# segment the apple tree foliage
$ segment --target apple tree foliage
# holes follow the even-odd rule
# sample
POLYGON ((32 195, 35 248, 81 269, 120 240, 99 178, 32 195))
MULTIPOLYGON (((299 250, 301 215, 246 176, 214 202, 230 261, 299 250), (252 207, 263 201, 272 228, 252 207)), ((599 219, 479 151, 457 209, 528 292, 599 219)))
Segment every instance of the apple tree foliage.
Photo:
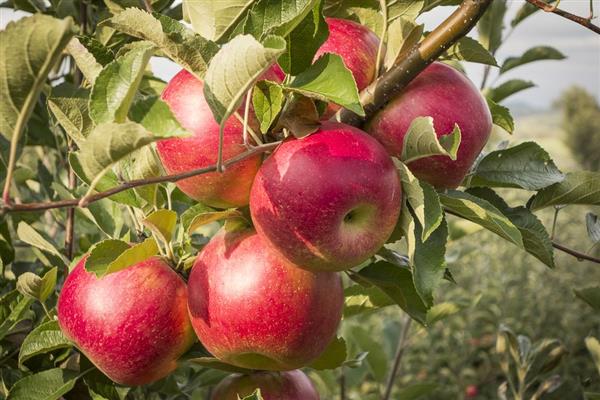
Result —
MULTIPOLYGON (((218 210, 193 202, 166 180, 152 143, 164 138, 189 135, 159 96, 166 83, 153 74, 150 61, 154 57, 168 58, 205 82, 205 93, 216 121, 222 123, 250 99, 258 120, 260 141, 270 143, 290 134, 299 138, 313 133, 328 101, 364 116, 357 85, 339 56, 330 54, 310 62, 328 34, 324 16, 352 19, 369 27, 387 42, 381 53, 381 74, 428 34, 416 18, 438 7, 456 5, 459 1, 437 0, 354 1, 340 0, 229 0, 225 1, 121 0, 9 0, 1 5, 29 15, 8 24, 0 34, 0 182, 6 187, 0 220, 0 366, 0 395, 10 400, 45 399, 203 398, 207 389, 236 368, 218 361, 197 345, 182 360, 176 372, 164 380, 143 388, 127 388, 112 383, 72 346, 57 326, 55 304, 63 280, 82 254, 92 252, 85 268, 101 277, 158 254, 164 256, 186 277, 197 252, 206 244, 215 223, 235 226, 249 223, 246 209, 218 210), (256 80, 276 61, 287 75, 283 83, 256 80), (123 182, 145 180, 143 185, 123 187, 123 182), (80 205, 69 211, 61 206, 80 205)), ((406 136, 403 155, 396 161, 404 192, 401 217, 389 242, 372 260, 347 272, 345 319, 390 306, 399 306, 416 322, 426 327, 448 314, 435 301, 435 291, 442 279, 452 280, 452 271, 446 267, 445 250, 449 235, 460 236, 453 223, 461 219, 483 227, 550 268, 555 268, 554 247, 549 231, 536 215, 537 210, 575 205, 600 205, 600 174, 596 171, 561 171, 541 146, 533 141, 509 146, 505 143, 480 155, 459 190, 438 191, 413 176, 405 163, 434 154, 455 157, 460 143, 460 128, 438 141, 430 117, 415 119, 406 136), (511 191, 530 193, 526 204, 510 204, 500 196, 511 191)), ((471 34, 451 45, 440 59, 460 69, 463 62, 484 64, 487 76, 500 75, 534 61, 564 59, 560 50, 542 45, 499 61, 495 56, 506 35, 506 0, 494 0, 471 34)), ((366 362, 372 375, 381 381, 389 371, 376 339, 363 330, 334 340, 322 357, 308 367, 316 371, 355 368, 366 362)), ((512 362, 518 367, 535 362, 526 356, 534 353, 549 372, 560 351, 558 343, 543 343, 533 349, 504 328, 499 335, 498 353, 507 355, 501 366, 510 380, 512 362)), ((509 109, 502 104, 512 95, 536 84, 513 78, 499 85, 486 85, 483 89, 495 123, 508 139, 515 128, 509 109)), ((600 286, 574 288, 575 294, 596 310, 600 309, 600 286)), ((600 242, 600 226, 597 215, 587 214, 588 236, 600 242)), ((515 27, 537 10, 527 3, 508 24, 515 27)), ((426 393, 432 386, 402 388, 406 399, 426 393)), ((599 358, 598 341, 590 337, 588 347, 599 358)), ((261 399, 258 392, 248 399, 261 399)))

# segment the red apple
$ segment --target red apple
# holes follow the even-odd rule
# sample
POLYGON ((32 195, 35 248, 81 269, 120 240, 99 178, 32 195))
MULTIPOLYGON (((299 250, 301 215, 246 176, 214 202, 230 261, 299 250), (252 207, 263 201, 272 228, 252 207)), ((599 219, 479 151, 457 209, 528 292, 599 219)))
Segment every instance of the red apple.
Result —
POLYGON ((290 370, 302 367, 318 357, 333 338, 341 318, 344 299, 341 279, 337 274, 329 272, 310 272, 288 262, 272 251, 262 237, 252 230, 228 232, 223 229, 211 240, 196 259, 188 282, 189 298, 188 305, 193 327, 203 345, 215 356, 225 362, 244 368, 267 370, 290 370))
MULTIPOLYGON (((182 70, 171 80, 163 92, 161 97, 168 105, 178 120, 193 135, 185 138, 171 138, 157 142, 158 154, 167 173, 172 174, 184 172, 216 164, 217 160, 219 137, 219 125, 215 120, 204 96, 203 83, 186 70, 182 70)), ((217 172, 200 175, 179 181, 176 184, 184 193, 196 200, 215 207, 222 208, 242 206, 248 204, 248 198, 253 179, 261 163, 261 157, 257 155, 230 166, 222 173, 217 172)), ((245 151, 243 143, 243 124, 233 115, 227 120, 224 131, 223 159, 227 160, 245 151)), ((278 66, 273 66, 262 78, 280 82, 283 78, 283 73, 278 66)))
POLYGON ((476 385, 471 385, 468 385, 465 390, 465 398, 470 399, 477 397, 478 393, 478 389, 476 385))
POLYGON ((211 398, 211 400, 237 400, 253 394, 256 389, 260 389, 263 400, 319 400, 320 398, 311 381, 302 371, 298 370, 284 372, 257 372, 250 375, 234 374, 224 379, 216 386, 211 398))
POLYGON ((436 62, 428 67, 412 81, 398 97, 394 99, 368 122, 365 129, 380 141, 391 155, 398 156, 402 153, 404 137, 411 123, 416 117, 431 116, 438 137, 451 133, 457 123, 461 130, 461 141, 456 161, 444 156, 434 156, 421 159, 409 163, 408 167, 417 177, 439 188, 455 188, 459 186, 488 140, 492 126, 491 115, 485 100, 476 87, 461 73, 448 65, 436 62))
MULTIPOLYGON (((351 72, 356 82, 359 91, 363 90, 375 79, 377 54, 380 41, 376 34, 372 32, 369 28, 360 24, 346 19, 330 18, 325 18, 329 28, 329 35, 327 39, 316 53, 315 60, 325 53, 331 53, 339 55, 343 60, 345 65, 351 72)), ((325 118, 333 115, 340 107, 331 103, 324 115, 325 118)))
POLYGON ((400 212, 401 194, 399 175, 390 157, 377 141, 361 130, 341 123, 324 122, 318 131, 306 138, 287 140, 264 162, 257 175, 251 191, 250 206, 253 222, 258 232, 284 257, 299 266, 313 270, 344 270, 360 264, 376 253, 389 237, 395 226, 400 212))
POLYGON ((58 298, 58 320, 63 333, 103 372, 115 382, 130 386, 146 384, 165 377, 176 368, 176 361, 191 345, 195 339, 187 313, 187 289, 184 281, 161 258, 153 257, 123 270, 99 278, 84 269, 86 258, 82 259, 68 276, 58 298))

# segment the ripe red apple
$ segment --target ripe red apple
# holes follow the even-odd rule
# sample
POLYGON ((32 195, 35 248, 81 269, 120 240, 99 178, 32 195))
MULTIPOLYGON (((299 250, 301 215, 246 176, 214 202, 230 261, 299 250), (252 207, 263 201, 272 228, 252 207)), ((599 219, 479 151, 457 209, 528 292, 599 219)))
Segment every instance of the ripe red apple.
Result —
POLYGON ((468 385, 465 390, 465 398, 470 399, 477 397, 478 393, 478 389, 476 385, 470 384, 472 385, 468 385))
POLYGON ((341 123, 324 122, 318 131, 306 138, 287 140, 266 160, 256 176, 251 192, 250 205, 253 222, 258 232, 282 255, 295 264, 313 270, 344 270, 360 264, 373 255, 388 239, 396 224, 400 212, 401 194, 399 175, 390 157, 377 141, 361 130, 341 123))
POLYGON ((448 65, 436 62, 429 66, 412 81, 398 97, 394 99, 368 122, 365 129, 381 142, 391 155, 398 156, 402 153, 404 137, 411 123, 416 117, 431 116, 438 137, 451 133, 457 123, 461 130, 461 141, 456 161, 444 156, 433 156, 417 160, 408 164, 409 169, 419 178, 439 188, 455 188, 459 186, 488 140, 492 126, 491 115, 485 100, 476 87, 461 73, 448 65))
POLYGON ((189 299, 188 304, 193 327, 203 345, 215 356, 225 362, 244 368, 267 370, 290 370, 299 368, 317 358, 333 338, 341 318, 344 299, 341 279, 337 274, 329 272, 311 272, 300 268, 286 261, 270 249, 261 236, 252 230, 228 232, 223 229, 211 240, 196 259, 188 281, 189 299))
POLYGON ((216 386, 211 398, 211 400, 236 400, 250 395, 259 389, 264 400, 319 400, 320 398, 311 381, 302 371, 298 370, 283 372, 257 372, 250 375, 234 374, 224 379, 216 386))
POLYGON ((103 372, 113 381, 128 386, 143 385, 165 377, 175 369, 177 359, 191 346, 195 339, 187 312, 187 289, 185 283, 169 266, 165 261, 157 257, 153 257, 123 270, 99 278, 84 269, 86 258, 81 260, 67 278, 58 298, 58 320, 63 333, 103 372))
MULTIPOLYGON (((161 96, 179 121, 193 135, 185 138, 171 138, 157 142, 158 154, 167 173, 172 174, 184 172, 216 164, 217 160, 219 137, 219 125, 215 120, 204 96, 203 83, 186 70, 182 70, 170 81, 161 96)), ((248 204, 248 198, 253 179, 261 163, 261 157, 257 155, 230 166, 222 173, 217 172, 200 175, 182 180, 176 183, 180 190, 192 198, 211 206, 222 208, 242 206, 248 204)), ((233 115, 227 120, 224 131, 223 159, 227 160, 245 151, 243 143, 243 124, 233 115)), ((283 80, 283 71, 275 65, 262 78, 277 81, 283 80)))
MULTIPOLYGON (((315 56, 315 60, 325 53, 331 53, 339 55, 343 60, 345 65, 351 72, 356 82, 359 91, 363 90, 375 79, 377 54, 380 41, 376 34, 372 32, 369 28, 360 24, 346 19, 330 18, 325 18, 329 28, 329 35, 327 39, 319 49, 315 56)), ((340 107, 331 103, 324 115, 325 118, 333 115, 340 107)))

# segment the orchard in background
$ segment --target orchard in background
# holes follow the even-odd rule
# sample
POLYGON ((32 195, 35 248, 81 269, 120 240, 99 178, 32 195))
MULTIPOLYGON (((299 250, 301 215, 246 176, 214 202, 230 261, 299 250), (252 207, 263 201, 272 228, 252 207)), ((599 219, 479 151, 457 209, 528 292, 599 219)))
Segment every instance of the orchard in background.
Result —
MULTIPOLYGON (((3 190, 0 226, 1 283, 0 290, 0 394, 9 400, 99 399, 314 400, 437 398, 435 381, 398 384, 402 358, 415 328, 425 331, 461 309, 456 303, 437 302, 444 281, 455 282, 448 244, 483 228, 511 244, 527 259, 554 269, 556 249, 578 259, 600 263, 590 250, 555 241, 558 211, 571 204, 586 212, 600 205, 600 173, 592 171, 561 172, 544 148, 532 141, 512 145, 488 143, 493 132, 508 139, 515 128, 509 109, 499 103, 533 84, 515 78, 495 87, 486 86, 487 78, 535 61, 564 59, 560 50, 542 45, 500 62, 495 56, 505 33, 506 0, 410 0, 357 2, 340 0, 205 0, 83 1, 9 2, 4 6, 34 14, 8 24, 0 36, 0 152, 3 190), (397 305, 404 314, 392 336, 399 339, 392 358, 384 355, 385 336, 348 326, 397 305), (169 83, 152 74, 151 57, 166 57, 182 68, 169 83), (449 17, 428 33, 417 17, 444 5, 456 7, 449 17), (463 62, 484 64, 482 91, 464 74, 463 62), (553 222, 547 228, 535 213, 554 207, 553 222)), ((598 376, 578 375, 578 381, 562 378, 557 369, 568 351, 559 340, 533 340, 496 325, 494 339, 498 375, 491 384, 500 399, 595 399, 598 376)), ((588 28, 590 36, 600 32, 590 19, 578 17, 542 1, 528 0, 510 23, 513 28, 540 8, 588 28)), ((596 311, 600 310, 600 286, 582 281, 573 292, 596 311)), ((592 211, 585 216, 588 237, 595 244, 600 243, 600 221, 592 211)), ((592 331, 584 342, 600 373, 600 344, 592 331)), ((462 398, 480 398, 480 387, 466 381, 460 388, 462 398)), ((474 292, 464 309, 479 302, 474 292)), ((536 297, 523 292, 523 302, 536 297)))

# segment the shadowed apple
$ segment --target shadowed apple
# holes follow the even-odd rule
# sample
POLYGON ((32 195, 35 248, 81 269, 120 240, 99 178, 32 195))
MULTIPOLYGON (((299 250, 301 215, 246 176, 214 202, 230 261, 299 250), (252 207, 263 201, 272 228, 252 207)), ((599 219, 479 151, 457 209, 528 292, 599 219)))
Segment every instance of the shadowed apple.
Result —
POLYGON ((284 372, 257 372, 250 375, 234 374, 224 379, 216 386, 212 395, 211 400, 236 400, 252 394, 256 389, 260 389, 263 400, 319 400, 320 398, 311 381, 302 371, 298 370, 284 372))
POLYGON ((187 289, 184 281, 160 258, 154 257, 122 270, 99 278, 84 269, 86 258, 82 259, 68 276, 58 298, 58 320, 63 333, 103 372, 112 380, 121 384, 131 386, 147 384, 166 376, 175 369, 177 360, 191 345, 195 339, 187 312, 187 289))
POLYGON ((457 123, 461 131, 461 142, 455 162, 446 156, 433 156, 409 162, 408 166, 415 176, 439 188, 455 188, 459 186, 488 140, 492 126, 491 114, 485 100, 476 87, 461 73, 448 65, 436 62, 429 66, 414 79, 397 98, 393 99, 384 109, 379 112, 367 123, 365 130, 371 134, 381 142, 391 155, 398 156, 402 153, 404 137, 412 121, 418 117, 431 116, 438 137, 451 133, 457 123))
POLYGON ((389 237, 395 226, 400 212, 401 194, 399 175, 391 159, 382 146, 373 138, 359 129, 341 123, 325 122, 317 132, 301 140, 296 139, 286 140, 264 163, 257 175, 251 191, 250 205, 252 218, 257 231, 284 257, 299 266, 313 270, 344 270, 360 264, 376 253, 389 237))
POLYGON ((300 268, 279 257, 254 230, 228 232, 223 228, 202 251, 195 262, 188 282, 189 296, 189 310, 192 324, 200 340, 207 350, 222 361, 244 368, 267 370, 290 370, 302 367, 318 357, 333 338, 341 318, 344 297, 341 279, 337 274, 329 272, 311 272, 300 268))

